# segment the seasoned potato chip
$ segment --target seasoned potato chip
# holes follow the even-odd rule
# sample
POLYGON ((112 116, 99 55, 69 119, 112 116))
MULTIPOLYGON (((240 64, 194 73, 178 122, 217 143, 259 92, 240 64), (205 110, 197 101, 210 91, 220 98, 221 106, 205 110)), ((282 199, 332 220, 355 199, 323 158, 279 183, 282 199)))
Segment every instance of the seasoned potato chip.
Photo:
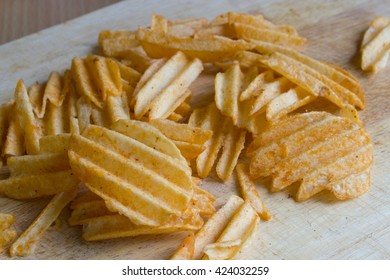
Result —
MULTIPOLYGON (((195 234, 194 251, 192 255, 192 259, 199 259, 203 257, 204 251, 205 246, 216 241, 225 228, 227 226, 231 219, 244 203, 242 199, 234 195, 232 195, 223 207, 218 210, 215 214, 211 216, 201 229, 195 234)), ((171 258, 173 259, 185 256, 191 256, 184 251, 188 251, 187 246, 180 246, 171 258)))
POLYGON ((195 240, 195 236, 193 232, 190 232, 173 254, 171 258, 169 259, 174 260, 189 260, 193 259, 194 249, 195 240))
POLYGON ((150 56, 154 58, 169 57, 173 56, 177 51, 181 51, 190 58, 197 58, 205 62, 210 62, 221 61, 232 57, 236 52, 253 48, 253 44, 240 40, 232 40, 224 37, 216 36, 203 38, 178 37, 160 31, 156 31, 144 28, 139 28, 137 31, 136 38, 138 39, 145 50, 150 56))
POLYGON ((61 192, 54 196, 49 203, 29 227, 12 245, 10 249, 10 256, 25 256, 34 252, 35 247, 40 238, 50 226, 57 218, 63 209, 76 195, 76 190, 65 192, 61 192))
POLYGON ((179 52, 164 63, 154 64, 151 66, 151 70, 147 70, 143 76, 148 76, 147 80, 142 76, 140 82, 144 83, 144 85, 139 87, 138 84, 134 92, 134 112, 137 119, 142 118, 150 109, 149 116, 150 119, 165 118, 169 116, 190 94, 187 90, 189 86, 198 76, 203 69, 202 63, 197 59, 190 61, 183 53, 179 52))
POLYGON ((210 260, 225 260, 230 259, 235 255, 237 251, 240 247, 242 243, 242 240, 238 239, 237 240, 217 242, 218 243, 212 243, 205 246, 204 251, 206 258, 210 260))
POLYGON ((60 134, 47 136, 43 136, 40 140, 40 154, 57 153, 66 153, 69 147, 69 145, 70 133, 63 133, 65 134, 60 134))
MULTIPOLYGON (((161 146, 158 142, 150 143, 151 147, 128 136, 131 130, 125 130, 127 135, 91 125, 83 132, 83 136, 72 135, 69 154, 71 167, 77 175, 88 187, 92 191, 104 199, 109 210, 116 211, 130 218, 134 223, 152 226, 157 226, 162 224, 172 216, 179 216, 184 212, 188 205, 193 192, 193 185, 187 165, 182 161, 154 149, 157 146, 161 146), (124 173, 123 169, 129 171, 124 173)), ((143 133, 143 137, 153 136, 147 126, 137 126, 138 121, 127 121, 127 127, 132 126, 138 128, 139 133, 143 133)), ((160 134, 160 138, 164 139, 164 135, 160 134)))
POLYGON ((229 13, 228 18, 229 24, 233 27, 238 38, 243 39, 249 40, 253 39, 291 47, 295 48, 299 48, 305 43, 306 39, 298 35, 294 28, 287 26, 276 26, 269 22, 264 20, 264 19, 261 15, 255 16, 245 14, 229 13))
POLYGON ((250 203, 252 207, 263 220, 270 220, 271 216, 268 210, 261 199, 259 193, 258 193, 254 184, 250 178, 246 166, 242 163, 238 163, 236 167, 237 176, 241 192, 244 199, 250 203))
POLYGON ((15 92, 15 97, 16 111, 20 125, 24 133, 24 137, 26 150, 27 154, 37 154, 39 151, 39 140, 42 134, 41 129, 33 112, 32 105, 30 101, 24 84, 22 80, 19 80, 16 87, 15 92))
POLYGON ((25 152, 25 147, 24 134, 19 122, 18 117, 14 112, 16 106, 14 102, 12 102, 9 112, 9 123, 6 137, 2 153, 6 156, 14 156, 23 155, 25 152))
POLYGON ((296 197, 297 201, 302 201, 323 190, 327 189, 343 199, 352 198, 367 191, 369 183, 369 172, 364 172, 372 166, 373 158, 372 143, 364 129, 350 119, 339 117, 323 112, 312 112, 314 113, 299 114, 272 125, 266 133, 254 141, 249 150, 251 156, 250 173, 252 177, 273 175, 272 190, 276 191, 284 188, 299 180, 303 180, 296 197), (362 182, 361 186, 351 184, 354 182, 362 182), (278 133, 282 128, 287 128, 284 132, 278 133), (363 173, 360 177, 354 177, 358 173, 363 173), (272 137, 272 142, 266 141, 272 137), (343 195, 337 192, 342 190, 343 195), (358 163, 355 158, 359 158, 358 163))

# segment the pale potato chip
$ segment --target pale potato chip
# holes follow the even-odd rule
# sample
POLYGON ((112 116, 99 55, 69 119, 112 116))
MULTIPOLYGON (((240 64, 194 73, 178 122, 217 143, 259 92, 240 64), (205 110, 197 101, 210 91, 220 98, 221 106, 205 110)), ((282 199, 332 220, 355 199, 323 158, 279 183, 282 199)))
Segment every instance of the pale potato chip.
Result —
MULTIPOLYGON (((203 250, 207 245, 215 242, 219 237, 229 223, 231 219, 240 208, 244 201, 240 198, 238 196, 232 195, 228 200, 225 205, 209 218, 209 219, 199 231, 195 234, 194 251, 192 255, 192 259, 201 259, 204 253, 203 250)), ((189 250, 184 246, 180 246, 171 258, 175 260, 176 256, 180 257, 185 255, 189 256, 187 253, 183 252, 189 250)))
MULTIPOLYGON (((295 87, 281 94, 277 97, 272 100, 267 104, 266 111, 266 116, 268 121, 273 121, 287 115, 289 113, 311 102, 316 98, 303 89, 299 87, 295 87)), ((345 108, 352 105, 347 105, 345 108)))
POLYGON ((63 209, 76 195, 76 190, 65 192, 61 192, 54 196, 49 203, 29 227, 12 245, 10 249, 10 256, 25 256, 33 253, 36 245, 40 238, 50 226, 57 218, 63 209))
POLYGON ((360 50, 362 55, 361 58, 361 68, 366 71, 370 71, 377 72, 385 67, 387 63, 389 56, 390 52, 388 46, 390 39, 390 19, 383 17, 378 17, 373 20, 368 29, 365 33, 360 50))
POLYGON ((203 69, 202 63, 197 59, 189 61, 183 53, 178 52, 156 71, 141 88, 137 87, 134 94, 135 98, 134 112, 137 119, 142 118, 150 109, 149 116, 150 119, 165 118, 171 113, 187 98, 190 93, 186 91, 189 86, 198 76, 203 69))
POLYGON ((256 189, 256 188, 253 182, 249 177, 249 173, 246 166, 242 163, 238 163, 236 167, 237 176, 242 196, 246 202, 248 200, 252 207, 263 220, 268 220, 272 217, 269 212, 256 189))
POLYGON ((136 37, 140 42, 146 52, 149 55, 154 58, 169 57, 174 55, 177 51, 181 51, 190 58, 197 58, 205 62, 210 62, 221 61, 232 57, 236 52, 244 50, 251 49, 253 45, 242 40, 233 40, 220 36, 216 36, 204 38, 178 37, 159 31, 155 31, 144 28, 138 28, 136 35, 136 37))
POLYGON ((124 119, 124 120, 129 119, 130 119, 130 115, 128 106, 128 102, 126 94, 122 94, 122 96, 108 96, 107 99, 107 103, 106 103, 108 114, 112 123, 116 122, 116 121, 124 119))
POLYGON ((47 98, 44 96, 45 86, 37 82, 35 83, 29 87, 28 92, 29 97, 30 101, 33 105, 33 110, 35 114, 38 118, 43 118, 44 115, 46 110, 47 98))
POLYGON ((44 122, 44 135, 55 135, 63 133, 65 133, 65 123, 69 121, 66 116, 64 111, 65 107, 63 106, 59 106, 59 107, 51 103, 50 103, 46 106, 47 108, 45 113, 44 122))

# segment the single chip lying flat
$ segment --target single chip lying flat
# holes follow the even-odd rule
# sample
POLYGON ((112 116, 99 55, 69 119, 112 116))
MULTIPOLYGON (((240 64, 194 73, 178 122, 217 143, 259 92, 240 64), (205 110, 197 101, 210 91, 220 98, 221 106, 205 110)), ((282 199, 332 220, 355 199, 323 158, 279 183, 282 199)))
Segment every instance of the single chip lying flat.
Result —
MULTIPOLYGON (((164 142, 144 143, 138 141, 137 137, 148 138, 155 138, 155 129, 149 125, 136 121, 125 121, 120 127, 113 126, 116 131, 119 127, 120 133, 112 130, 90 125, 80 136, 72 135, 69 155, 71 167, 79 178, 87 185, 90 190, 104 199, 109 210, 117 212, 126 216, 135 224, 154 226, 159 226, 172 217, 182 215, 187 208, 193 193, 193 183, 191 179, 191 172, 185 162, 162 152, 164 142), (139 132, 134 133, 128 127, 136 127, 139 132)), ((160 138, 169 141, 164 135, 160 133, 160 138)))
POLYGON ((59 193, 53 197, 49 203, 29 227, 12 245, 10 249, 10 256, 25 256, 29 254, 32 254, 39 239, 57 218, 68 203, 74 198, 76 194, 76 189, 71 191, 59 193))
POLYGON ((390 19, 385 17, 377 17, 371 22, 369 27, 366 31, 363 38, 360 50, 361 52, 361 68, 366 71, 370 71, 377 72, 386 67, 389 58, 390 52, 390 19))
POLYGON ((372 142, 364 129, 349 118, 338 117, 324 112, 315 112, 311 113, 298 114, 273 125, 262 135, 252 143, 248 153, 251 157, 250 170, 251 177, 273 176, 272 191, 280 190, 298 181, 303 180, 297 193, 296 200, 302 201, 323 190, 327 189, 334 193, 337 198, 344 199, 355 197, 367 191, 369 183, 369 169, 373 161, 372 142), (354 182, 361 182, 361 185, 355 185, 354 182), (355 174, 363 174, 358 176, 355 174))

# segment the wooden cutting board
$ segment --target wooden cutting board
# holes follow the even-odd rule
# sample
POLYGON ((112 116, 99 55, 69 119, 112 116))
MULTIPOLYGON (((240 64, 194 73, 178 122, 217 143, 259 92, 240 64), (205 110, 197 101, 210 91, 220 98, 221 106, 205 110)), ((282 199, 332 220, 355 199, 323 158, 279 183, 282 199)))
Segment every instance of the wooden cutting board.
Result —
MULTIPOLYGON (((361 114, 367 128, 373 139, 375 147, 375 163, 372 173, 372 182, 370 192, 356 199, 342 202, 334 200, 326 195, 320 195, 304 203, 296 203, 288 191, 277 193, 269 193, 265 185, 258 184, 258 189, 273 216, 270 221, 262 223, 254 239, 239 253, 238 258, 251 259, 390 259, 390 65, 377 75, 363 74, 358 65, 358 49, 363 33, 373 18, 379 15, 390 17, 390 1, 374 1, 370 0, 350 1, 196 1, 138 1, 123 2, 10 43, 0 46, 0 102, 4 103, 12 97, 15 84, 20 77, 29 85, 36 81, 44 81, 52 70, 62 71, 70 66, 71 58, 95 51, 98 32, 102 29, 136 28, 149 25, 152 13, 159 13, 169 18, 180 19, 191 17, 206 17, 210 19, 219 14, 229 11, 260 13, 275 23, 293 25, 308 40, 304 52, 318 59, 325 60, 343 67, 358 77, 366 91, 367 107, 361 114)), ((67 213, 62 213, 60 226, 46 233, 38 245, 35 253, 27 258, 34 259, 167 259, 184 237, 185 233, 145 236, 97 242, 85 242, 81 237, 81 228, 69 228, 66 223, 67 213)), ((13 213, 17 216, 16 228, 20 233, 27 227, 49 200, 17 201, 0 197, 0 211, 13 213)), ((224 185, 213 176, 204 181, 203 186, 215 195, 219 204, 224 202, 230 194, 237 191, 234 177, 224 185)), ((195 94, 199 94, 211 84, 205 84, 195 87, 195 94)), ((4 252, 0 259, 10 258, 4 252)))

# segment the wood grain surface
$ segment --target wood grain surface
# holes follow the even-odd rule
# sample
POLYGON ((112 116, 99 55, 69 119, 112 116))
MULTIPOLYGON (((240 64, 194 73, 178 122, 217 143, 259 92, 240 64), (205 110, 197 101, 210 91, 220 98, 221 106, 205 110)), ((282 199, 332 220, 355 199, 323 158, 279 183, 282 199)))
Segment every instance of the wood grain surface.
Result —
POLYGON ((80 16, 106 6, 121 1, 119 0, 0 0, 0 45, 19 38, 52 26, 80 16))
MULTIPOLYGON (((287 24, 295 26, 302 35, 309 39, 303 53, 338 65, 352 72, 361 81, 366 93, 367 107, 361 114, 366 127, 373 139, 375 151, 375 161, 370 192, 353 200, 340 202, 325 194, 320 195, 304 203, 296 203, 291 197, 289 191, 269 194, 266 182, 256 184, 273 217, 270 221, 262 223, 254 239, 242 249, 237 258, 252 259, 390 259, 390 253, 390 66, 375 75, 364 73, 359 68, 357 51, 364 32, 373 18, 379 15, 390 17, 390 1, 351 0, 341 1, 289 1, 285 0, 271 1, 209 1, 202 0, 166 1, 139 1, 122 2, 69 22, 7 44, 0 46, 0 102, 5 102, 12 97, 15 84, 20 77, 28 84, 46 79, 50 71, 67 69, 73 57, 96 51, 96 40, 100 29, 132 28, 149 25, 152 13, 157 12, 173 19, 204 16, 210 19, 219 14, 230 11, 261 13, 276 24, 287 24)), ((66 225, 67 212, 62 214, 62 227, 46 233, 38 245, 35 253, 27 258, 32 259, 167 259, 184 237, 186 233, 146 236, 97 242, 86 242, 81 237, 81 229, 76 227, 71 228, 66 225)), ((21 233, 29 224, 49 200, 17 201, 0 197, 0 211, 14 213, 17 218, 16 229, 21 233)), ((223 184, 213 175, 204 181, 203 186, 217 197, 218 204, 223 203, 231 193, 237 193, 235 178, 223 184)), ((194 85, 195 103, 203 102, 201 97, 212 85, 212 79, 194 85)), ((8 255, 4 253, 0 258, 9 259, 8 255)))

